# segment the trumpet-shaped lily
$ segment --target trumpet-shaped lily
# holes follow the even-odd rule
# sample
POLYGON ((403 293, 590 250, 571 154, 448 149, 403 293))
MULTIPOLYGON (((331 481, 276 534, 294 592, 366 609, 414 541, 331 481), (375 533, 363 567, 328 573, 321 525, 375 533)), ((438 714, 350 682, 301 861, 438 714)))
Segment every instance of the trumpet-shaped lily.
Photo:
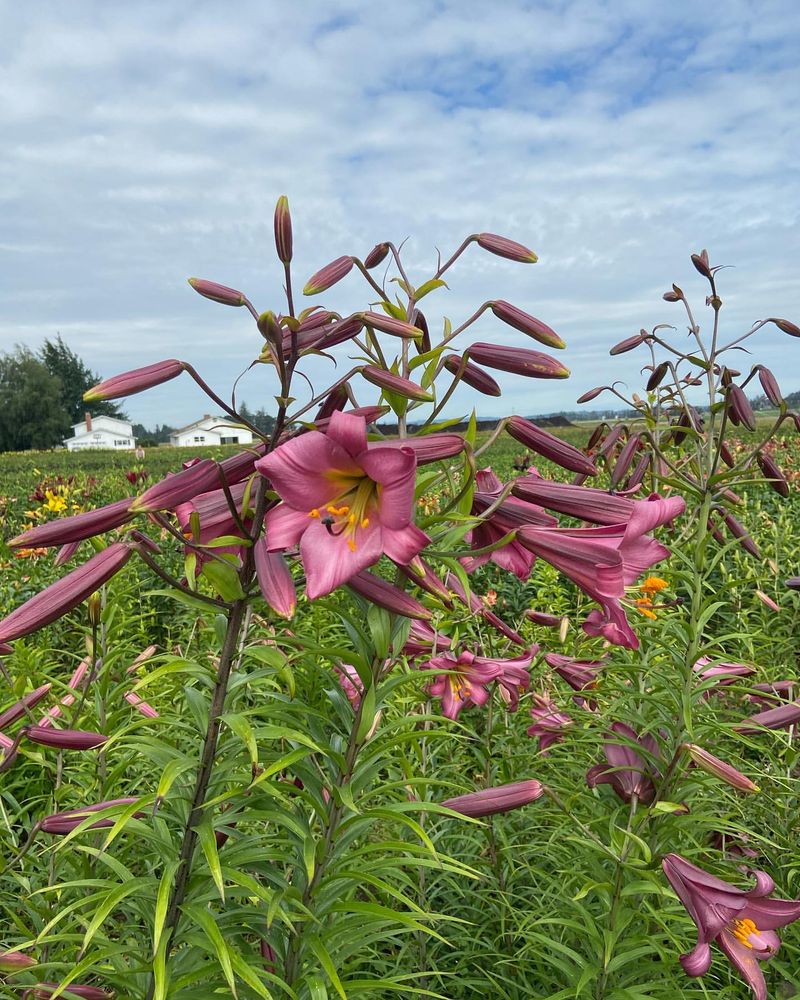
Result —
POLYGON ((800 919, 800 900, 771 899, 776 884, 766 872, 754 871, 756 883, 753 889, 744 891, 708 873, 676 854, 665 855, 662 866, 669 881, 697 927, 698 935, 696 946, 688 953, 680 956, 680 961, 686 973, 692 977, 704 976, 712 963, 711 941, 718 944, 752 991, 756 1000, 767 1000, 767 988, 760 964, 776 955, 781 943, 776 930, 800 919))
POLYGON ((553 744, 564 740, 563 730, 575 722, 568 714, 559 711, 555 703, 549 696, 534 693, 530 714, 534 721, 527 731, 528 735, 539 740, 540 752, 545 756, 549 751, 549 747, 553 744))
POLYGON ((329 593, 375 562, 384 554, 401 563, 408 563, 427 543, 429 539, 413 522, 416 457, 410 449, 385 447, 367 442, 365 419, 338 411, 333 413, 325 433, 313 431, 290 440, 255 464, 284 501, 268 512, 265 520, 267 544, 271 552, 298 545, 306 573, 308 597, 312 599, 329 593))
POLYGON ((420 665, 422 669, 436 669, 449 672, 440 674, 429 687, 428 692, 431 696, 441 698, 443 713, 447 718, 455 720, 462 709, 471 705, 483 706, 489 700, 491 682, 504 679, 509 692, 516 688, 517 701, 519 686, 527 687, 530 681, 527 671, 532 661, 533 652, 525 656, 507 660, 476 656, 466 650, 456 656, 448 652, 432 658, 426 663, 420 665))
POLYGON ((659 746, 651 735, 638 736, 626 723, 616 722, 610 726, 611 732, 604 746, 607 765, 596 765, 589 769, 586 778, 589 788, 601 783, 610 784, 618 796, 625 802, 630 802, 634 796, 642 803, 647 804, 653 801, 656 791, 653 776, 658 773, 652 758, 660 758, 659 746), (636 746, 646 751, 650 759, 645 759, 636 746))

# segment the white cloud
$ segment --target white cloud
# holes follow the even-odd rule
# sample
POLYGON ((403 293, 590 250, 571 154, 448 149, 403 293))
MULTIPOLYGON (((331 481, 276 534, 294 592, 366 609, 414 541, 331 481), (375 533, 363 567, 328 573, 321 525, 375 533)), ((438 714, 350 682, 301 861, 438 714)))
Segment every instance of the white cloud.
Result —
MULTIPOLYGON (((0 105, 2 206, 0 350, 20 341, 34 346, 57 331, 103 374, 173 355, 194 361, 221 391, 261 347, 243 312, 217 307, 194 296, 184 279, 192 273, 245 289, 260 308, 281 308, 281 275, 272 248, 271 211, 278 193, 289 193, 295 222, 296 284, 342 252, 363 254, 379 239, 408 240, 409 267, 416 278, 468 233, 486 229, 521 239, 539 251, 541 264, 528 269, 470 250, 452 273, 451 290, 425 303, 432 322, 441 308, 457 320, 487 297, 504 297, 540 316, 568 340, 569 382, 532 382, 501 376, 503 398, 476 401, 482 413, 542 412, 568 405, 589 386, 621 377, 636 385, 638 355, 609 360, 606 348, 629 333, 679 315, 659 297, 674 278, 702 302, 705 289, 687 261, 689 252, 707 244, 714 261, 738 265, 721 278, 729 324, 737 332, 764 315, 800 316, 796 264, 800 251, 800 181, 796 167, 800 73, 796 64, 800 11, 790 0, 732 1, 721 10, 690 3, 501 0, 410 0, 399 8, 352 0, 327 4, 243 2, 227 7, 206 3, 60 4, 52 3, 5 5, 2 14, 0 105)), ((186 423, 205 407, 192 386, 178 382, 127 404, 136 420, 186 423)), ((777 332, 763 333, 759 357, 777 369, 787 392, 800 384, 800 347, 777 332)), ((347 311, 370 301, 355 274, 325 299, 347 311)), ((276 390, 264 368, 248 375, 245 399, 269 406, 276 390)), ((485 318, 473 339, 524 339, 485 318)), ((316 359, 306 369, 319 388, 331 365, 316 359)), ((452 413, 475 402, 471 393, 459 392, 452 413)))

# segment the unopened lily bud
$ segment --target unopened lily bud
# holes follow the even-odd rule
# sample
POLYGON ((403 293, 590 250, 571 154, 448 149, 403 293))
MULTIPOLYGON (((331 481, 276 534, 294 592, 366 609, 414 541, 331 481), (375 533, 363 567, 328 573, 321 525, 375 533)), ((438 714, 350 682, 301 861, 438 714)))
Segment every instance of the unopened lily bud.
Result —
MULTIPOLYGON (((357 314, 313 330, 304 331, 298 335, 298 350, 313 350, 322 351, 352 339, 360 333, 364 324, 362 318, 357 314)), ((290 341, 287 337, 284 342, 284 352, 288 353, 290 346, 290 341)))
POLYGON ((606 422, 602 422, 596 426, 590 436, 586 446, 587 450, 590 451, 599 443, 607 427, 606 422))
POLYGON ((15 972, 38 964, 35 959, 22 952, 16 951, 8 951, 0 954, 0 972, 15 972))
POLYGON ((684 743, 683 747, 691 759, 698 767, 739 791, 750 793, 759 791, 758 786, 743 774, 731 765, 723 761, 697 745, 684 743))
POLYGON ((347 404, 349 400, 347 389, 345 385, 339 385, 330 392, 325 398, 319 408, 314 420, 328 418, 335 412, 343 410, 347 404))
POLYGON ((490 233, 481 233, 474 238, 481 248, 504 258, 523 263, 534 263, 538 261, 538 256, 531 250, 518 242, 490 233))
POLYGON ((628 440, 620 452, 611 475, 611 487, 614 488, 620 483, 630 467, 636 452, 639 447, 640 441, 640 436, 634 433, 628 440))
POLYGON ((347 585, 359 595, 374 604, 396 614, 413 619, 430 620, 433 616, 432 612, 406 592, 373 573, 364 570, 356 574, 347 581, 347 585))
POLYGON ((547 432, 522 417, 512 416, 507 421, 506 430, 515 440, 564 468, 579 473, 595 474, 597 469, 592 460, 575 447, 547 432))
POLYGON ((756 558, 761 558, 761 552, 757 545, 750 535, 736 518, 729 513, 724 516, 725 523, 731 532, 739 541, 741 545, 745 550, 756 558))
POLYGON ((786 499, 790 493, 789 485, 785 477, 778 466, 768 453, 760 451, 756 453, 756 459, 762 473, 767 480, 770 488, 786 499))
POLYGON ((7 543, 12 547, 47 547, 68 544, 98 535, 121 526, 134 517, 128 510, 131 501, 127 498, 99 508, 64 518, 59 518, 37 526, 12 539, 7 543))
MULTIPOLYGON (((40 824, 42 830, 47 833, 63 835, 71 832, 93 813, 111 808, 115 806, 127 806, 139 801, 135 796, 106 801, 72 810, 68 810, 45 817, 40 824)), ((97 829, 108 828, 114 825, 117 819, 103 818, 91 824, 87 829, 97 829)), ((137 813, 138 817, 143 813, 137 813)))
POLYGON ((203 459, 175 474, 167 475, 164 479, 150 487, 130 503, 130 510, 134 513, 145 513, 173 509, 180 504, 192 499, 198 494, 211 491, 219 486, 219 475, 217 463, 209 459, 203 459))
POLYGON ((538 625, 552 627, 560 627, 563 618, 560 616, 528 609, 525 613, 526 617, 538 625))
POLYGON ((471 360, 487 367, 511 373, 535 378, 560 379, 569 377, 570 371, 561 362, 542 353, 524 348, 519 348, 503 345, 480 342, 471 345, 467 352, 471 360))
POLYGON ((264 599, 271 608, 284 618, 292 618, 296 608, 296 590, 290 569, 281 553, 268 551, 266 539, 262 536, 256 543, 254 550, 254 557, 259 588, 264 599))
POLYGON ((258 316, 256 324, 259 331, 266 341, 276 347, 282 345, 284 337, 284 331, 279 323, 275 313, 271 310, 267 310, 258 316))
POLYGON ((762 365, 757 365, 758 370, 759 380, 766 397, 773 405, 779 408, 784 405, 784 400, 775 376, 769 369, 762 365))
POLYGON ((561 620, 559 631, 559 639, 562 644, 566 641, 567 636, 569 629, 569 618, 564 615, 561 620))
POLYGON ((429 329, 425 315, 418 309, 412 318, 414 325, 422 331, 422 337, 414 340, 414 346, 417 353, 422 354, 431 352, 431 343, 429 329))
POLYGON ((326 290, 342 280, 351 270, 354 262, 352 256, 342 256, 328 264, 313 275, 306 284, 303 290, 305 295, 314 295, 326 290))
POLYGON ((709 265, 709 260, 707 251, 705 249, 699 254, 691 254, 691 260, 696 270, 702 275, 707 278, 712 278, 712 272, 709 265))
POLYGON ((580 405, 589 402, 596 398, 609 387, 606 386, 599 386, 585 392, 575 402, 580 405))
POLYGON ((0 732, 11 725, 26 713, 28 710, 36 705, 47 695, 51 688, 51 684, 48 683, 28 693, 0 714, 0 732))
POLYGON ((102 608, 101 596, 97 591, 89 596, 87 600, 87 614, 90 625, 94 628, 100 626, 102 608))
POLYGON ((423 330, 413 324, 382 313, 368 311, 360 314, 360 319, 368 326, 385 333, 405 338, 422 338, 423 330))
POLYGON ((127 544, 118 542, 111 545, 30 599, 0 622, 0 642, 9 641, 39 630, 71 611, 119 571, 130 558, 131 550, 127 544))
POLYGON ((515 306, 503 300, 495 300, 490 303, 492 311, 496 317, 511 327, 524 333, 546 346, 557 349, 562 349, 567 346, 564 342, 549 326, 515 306))
POLYGON ((607 455, 611 453, 627 429, 625 424, 617 424, 608 432, 598 452, 603 455, 607 455))
POLYGON ((444 366, 451 374, 456 375, 460 373, 460 380, 471 387, 484 394, 496 397, 501 396, 501 390, 499 385, 491 376, 476 365, 464 360, 457 354, 451 354, 444 358, 444 366))
POLYGON ((465 447, 465 441, 460 435, 453 433, 428 434, 415 438, 396 439, 391 441, 381 442, 381 447, 391 447, 410 448, 415 453, 418 465, 445 460, 461 453, 465 447))
POLYGON ((646 331, 642 331, 638 334, 627 338, 619 342, 608 351, 611 356, 616 356, 625 353, 634 349, 650 338, 646 331))
POLYGON ((159 717, 159 714, 154 707, 142 699, 134 692, 127 692, 124 696, 125 700, 145 717, 154 719, 159 717))
MULTIPOLYGON (((368 428, 383 416, 389 412, 389 407, 385 406, 366 406, 362 407, 356 407, 346 411, 350 415, 363 417, 368 428)), ((331 417, 314 420, 316 429, 323 431, 330 425, 331 417)), ((406 442, 395 442, 399 444, 406 442)))
POLYGON ((69 994, 79 997, 83 1000, 113 1000, 114 994, 93 986, 82 985, 71 982, 68 987, 60 990, 58 984, 52 983, 39 983, 22 993, 22 1000, 49 1000, 58 991, 60 997, 69 994))
POLYGON ((366 257, 363 262, 366 269, 371 269, 380 265, 386 258, 389 252, 389 244, 386 242, 376 244, 366 257))
POLYGON ((800 337, 800 327, 790 321, 780 318, 771 318, 767 321, 774 324, 782 331, 794 337, 800 337))
POLYGON ((240 307, 247 301, 246 296, 242 292, 215 282, 192 277, 187 280, 195 291, 207 299, 229 306, 240 307))
POLYGON ((734 727, 736 732, 744 734, 756 734, 762 729, 776 730, 789 728, 800 722, 800 703, 794 701, 769 710, 757 713, 751 716, 741 724, 734 727))
POLYGON ((732 469, 735 464, 735 459, 726 442, 722 441, 719 446, 720 456, 727 466, 732 469))
POLYGON ((91 402, 121 398, 141 392, 175 378, 185 370, 184 362, 174 359, 169 359, 157 363, 128 371, 105 380, 86 391, 83 395, 84 401, 91 402))
POLYGON ((58 730, 48 726, 29 726, 24 729, 24 735, 30 741, 39 745, 67 750, 87 750, 96 748, 107 742, 108 737, 100 733, 77 730, 58 730))
POLYGON ((411 400, 426 402, 433 402, 433 396, 417 384, 396 374, 372 365, 366 365, 360 369, 360 374, 370 383, 390 392, 411 400))
POLYGON ((530 803, 541 797, 544 792, 543 784, 534 779, 496 786, 448 799, 442 802, 442 806, 472 818, 479 818, 510 811, 530 803))
POLYGON ((756 590, 755 593, 761 602, 763 604, 770 610, 778 614, 781 610, 780 606, 762 590, 756 590))
POLYGON ((444 603, 448 608, 452 607, 451 595, 444 583, 420 557, 416 556, 408 565, 398 564, 398 569, 407 579, 444 603))
POLYGON ((662 296, 663 300, 670 302, 676 302, 681 301, 681 296, 671 290, 666 292, 662 296))
POLYGON ((289 208, 288 199, 284 194, 278 198, 274 214, 274 232, 276 249, 279 260, 285 264, 289 264, 292 259, 293 245, 292 226, 289 208))
POLYGON ((800 590, 800 577, 790 577, 785 580, 785 586, 790 589, 796 590, 800 590))
POLYGON ((629 490, 639 486, 642 482, 647 471, 652 461, 652 457, 650 453, 644 453, 639 459, 626 483, 626 489, 629 490))
POLYGON ((668 362, 663 362, 655 367, 648 380, 646 386, 647 392, 652 391, 660 385, 669 369, 669 365, 668 362))
POLYGON ((339 318, 337 314, 318 306, 314 306, 302 311, 299 315, 297 328, 298 332, 303 332, 321 327, 335 321, 339 318))
POLYGON ((745 393, 741 387, 735 384, 731 384, 728 389, 727 402, 729 419, 736 425, 742 424, 749 430, 753 432, 756 428, 755 415, 745 393))

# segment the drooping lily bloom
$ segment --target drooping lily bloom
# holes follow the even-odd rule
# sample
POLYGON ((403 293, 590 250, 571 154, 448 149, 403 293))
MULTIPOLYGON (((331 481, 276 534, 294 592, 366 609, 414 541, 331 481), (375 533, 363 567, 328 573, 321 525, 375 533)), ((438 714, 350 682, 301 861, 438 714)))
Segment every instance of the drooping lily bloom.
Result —
POLYGON ((46 588, 18 608, 0 622, 0 642, 7 642, 32 633, 49 624, 71 611, 119 571, 130 558, 132 550, 126 543, 116 542, 99 552, 82 565, 46 588))
MULTIPOLYGON (((510 496, 501 502, 498 508, 465 536, 473 548, 483 548, 495 544, 511 531, 523 525, 556 526, 558 521, 539 506, 510 496)), ((536 557, 515 539, 490 553, 485 553, 461 560, 469 573, 490 561, 525 581, 529 576, 536 557)), ((496 502, 503 489, 503 484, 490 468, 484 468, 476 473, 476 489, 473 497, 472 514, 479 517, 496 502)))
POLYGON ((284 502, 268 512, 265 521, 267 544, 271 552, 298 545, 306 573, 308 597, 313 599, 329 593, 375 562, 384 554, 401 563, 408 563, 430 540, 413 522, 416 458, 409 448, 387 448, 367 442, 365 419, 338 411, 332 414, 326 433, 313 431, 288 441, 256 463, 284 502))
POLYGON ((471 818, 478 818, 507 812, 525 805, 541 797, 544 792, 543 784, 534 779, 491 787, 445 800, 440 804, 471 818))
POLYGON ((532 697, 534 701, 529 711, 534 722, 527 730, 529 737, 538 738, 540 752, 545 756, 549 751, 549 747, 553 744, 564 740, 563 730, 567 727, 574 724, 574 720, 567 714, 559 711, 554 701, 549 696, 534 693, 532 697))
POLYGON ((446 718, 455 720, 463 708, 473 705, 482 706, 490 699, 490 684, 501 677, 504 672, 503 660, 479 657, 467 651, 462 651, 457 657, 451 653, 447 652, 432 658, 428 662, 420 664, 420 669, 449 671, 436 677, 428 688, 428 693, 433 697, 442 698, 442 710, 446 718))
POLYGON ((604 659, 592 660, 581 660, 560 654, 547 653, 544 658, 546 663, 562 677, 573 690, 582 691, 596 687, 598 675, 606 665, 604 659))
POLYGON ((696 946, 688 953, 680 956, 680 961, 686 973, 692 977, 704 976, 712 963, 711 941, 718 944, 752 991, 756 1000, 767 1000, 766 982, 759 963, 768 960, 776 954, 781 943, 776 930, 800 919, 800 900, 771 899, 776 884, 766 872, 755 871, 756 886, 752 889, 743 891, 695 866, 679 855, 671 853, 665 856, 662 866, 666 876, 697 927, 698 935, 696 946))
POLYGON ((498 679, 498 687, 500 694, 510 711, 518 710, 520 694, 530 686, 530 667, 534 657, 539 651, 539 645, 533 645, 526 655, 514 658, 508 658, 497 661, 502 664, 502 672, 498 679))
POLYGON ((611 731, 604 746, 607 765, 596 765, 590 768, 586 776, 587 784, 592 788, 601 783, 610 784, 618 796, 625 802, 630 802, 634 796, 644 804, 652 803, 656 791, 653 779, 658 773, 657 766, 651 758, 660 759, 658 744, 651 734, 640 736, 626 723, 616 722, 610 726, 611 731), (650 759, 645 758, 636 746, 647 752, 650 759))

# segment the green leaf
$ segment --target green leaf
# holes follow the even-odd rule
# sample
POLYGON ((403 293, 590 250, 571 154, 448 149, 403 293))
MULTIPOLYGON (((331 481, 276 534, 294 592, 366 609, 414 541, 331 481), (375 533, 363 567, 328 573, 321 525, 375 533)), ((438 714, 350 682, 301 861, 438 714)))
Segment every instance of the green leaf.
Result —
POLYGON ((81 952, 85 951, 97 931, 113 908, 123 899, 130 894, 139 890, 152 883, 150 877, 139 877, 116 887, 96 909, 92 919, 88 925, 81 946, 81 952))
MULTIPOLYGON (((179 861, 166 861, 156 897, 154 913, 153 945, 154 959, 154 964, 158 965, 158 958, 162 944, 166 947, 167 942, 161 940, 167 909, 175 875, 179 867, 179 861)), ((164 956, 161 963, 165 961, 164 956)))
POLYGON ((244 599, 245 595, 241 585, 238 572, 232 564, 220 562, 215 559, 208 562, 203 566, 202 574, 210 584, 217 594, 224 600, 229 602, 244 599))
POLYGON ((348 999, 332 959, 330 955, 317 935, 307 932, 305 936, 306 942, 317 958, 340 997, 344 1000, 348 999))
POLYGON ((210 813, 208 813, 201 823, 196 827, 199 840, 213 879, 221 900, 225 901, 225 891, 216 840, 210 813))
POLYGON ((203 930, 217 957, 229 987, 234 998, 238 997, 231 956, 228 947, 210 911, 201 904, 189 904, 182 908, 193 921, 203 930))
POLYGON ((414 298, 418 302, 425 296, 436 289, 442 287, 448 287, 445 281, 441 279, 433 278, 425 282, 415 290, 414 298))

